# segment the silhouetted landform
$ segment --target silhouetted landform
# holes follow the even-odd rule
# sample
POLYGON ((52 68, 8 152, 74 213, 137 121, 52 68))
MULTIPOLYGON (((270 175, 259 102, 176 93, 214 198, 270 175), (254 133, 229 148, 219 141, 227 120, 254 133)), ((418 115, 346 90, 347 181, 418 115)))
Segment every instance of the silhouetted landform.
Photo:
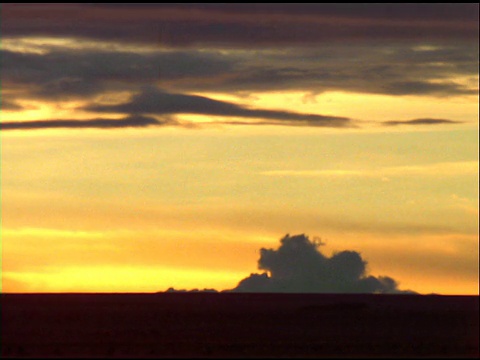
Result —
POLYGON ((148 358, 182 358, 289 357, 293 358, 352 357, 479 357, 479 296, 469 296, 350 294, 303 294, 243 293, 173 292, 152 294, 1 294, 2 321, 1 358, 55 357, 148 358))

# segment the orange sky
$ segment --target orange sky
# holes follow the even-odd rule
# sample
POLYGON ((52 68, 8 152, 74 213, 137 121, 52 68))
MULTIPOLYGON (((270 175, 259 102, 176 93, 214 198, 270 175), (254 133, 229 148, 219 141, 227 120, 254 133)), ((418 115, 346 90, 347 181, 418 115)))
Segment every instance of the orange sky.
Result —
POLYGON ((2 292, 154 292, 168 289, 231 289, 258 269, 261 248, 277 249, 284 234, 306 234, 326 241, 321 251, 329 256, 346 249, 358 252, 367 263, 368 275, 393 277, 402 289, 421 293, 478 294, 478 30, 478 20, 469 15, 478 4, 436 4, 449 9, 449 18, 425 4, 366 4, 362 7, 327 4, 295 5, 213 5, 132 5, 131 9, 104 5, 24 5, 2 4, 2 110, 1 114, 2 292), (438 36, 439 25, 449 29, 448 35, 438 36), (78 28, 68 25, 80 20, 78 28))

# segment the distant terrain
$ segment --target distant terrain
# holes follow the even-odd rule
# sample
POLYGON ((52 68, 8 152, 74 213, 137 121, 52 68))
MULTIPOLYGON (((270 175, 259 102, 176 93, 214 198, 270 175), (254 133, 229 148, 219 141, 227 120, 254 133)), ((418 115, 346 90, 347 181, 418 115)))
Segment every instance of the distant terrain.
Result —
POLYGON ((173 357, 217 358, 230 357, 424 357, 479 357, 479 296, 398 295, 281 294, 229 293, 173 293, 150 294, 1 294, 1 358, 55 357, 150 358, 173 357))

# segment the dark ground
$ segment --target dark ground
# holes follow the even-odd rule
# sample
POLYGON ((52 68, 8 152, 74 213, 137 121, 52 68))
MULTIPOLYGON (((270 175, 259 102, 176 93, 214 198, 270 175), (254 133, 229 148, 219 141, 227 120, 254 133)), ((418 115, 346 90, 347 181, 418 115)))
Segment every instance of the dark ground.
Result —
POLYGON ((148 294, 1 294, 1 358, 36 357, 158 358, 165 357, 241 358, 248 357, 316 357, 437 357, 450 358, 479 356, 479 296, 471 296, 278 294, 187 293, 148 294))

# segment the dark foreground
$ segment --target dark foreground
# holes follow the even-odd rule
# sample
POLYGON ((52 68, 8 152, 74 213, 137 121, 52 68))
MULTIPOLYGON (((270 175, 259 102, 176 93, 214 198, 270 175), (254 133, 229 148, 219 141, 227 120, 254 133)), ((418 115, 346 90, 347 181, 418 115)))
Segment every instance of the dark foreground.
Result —
POLYGON ((188 293, 160 293, 156 294, 37 294, 31 295, 1 294, 1 357, 99 357, 103 358, 188 357, 273 357, 479 357, 479 296, 365 295, 188 293))

